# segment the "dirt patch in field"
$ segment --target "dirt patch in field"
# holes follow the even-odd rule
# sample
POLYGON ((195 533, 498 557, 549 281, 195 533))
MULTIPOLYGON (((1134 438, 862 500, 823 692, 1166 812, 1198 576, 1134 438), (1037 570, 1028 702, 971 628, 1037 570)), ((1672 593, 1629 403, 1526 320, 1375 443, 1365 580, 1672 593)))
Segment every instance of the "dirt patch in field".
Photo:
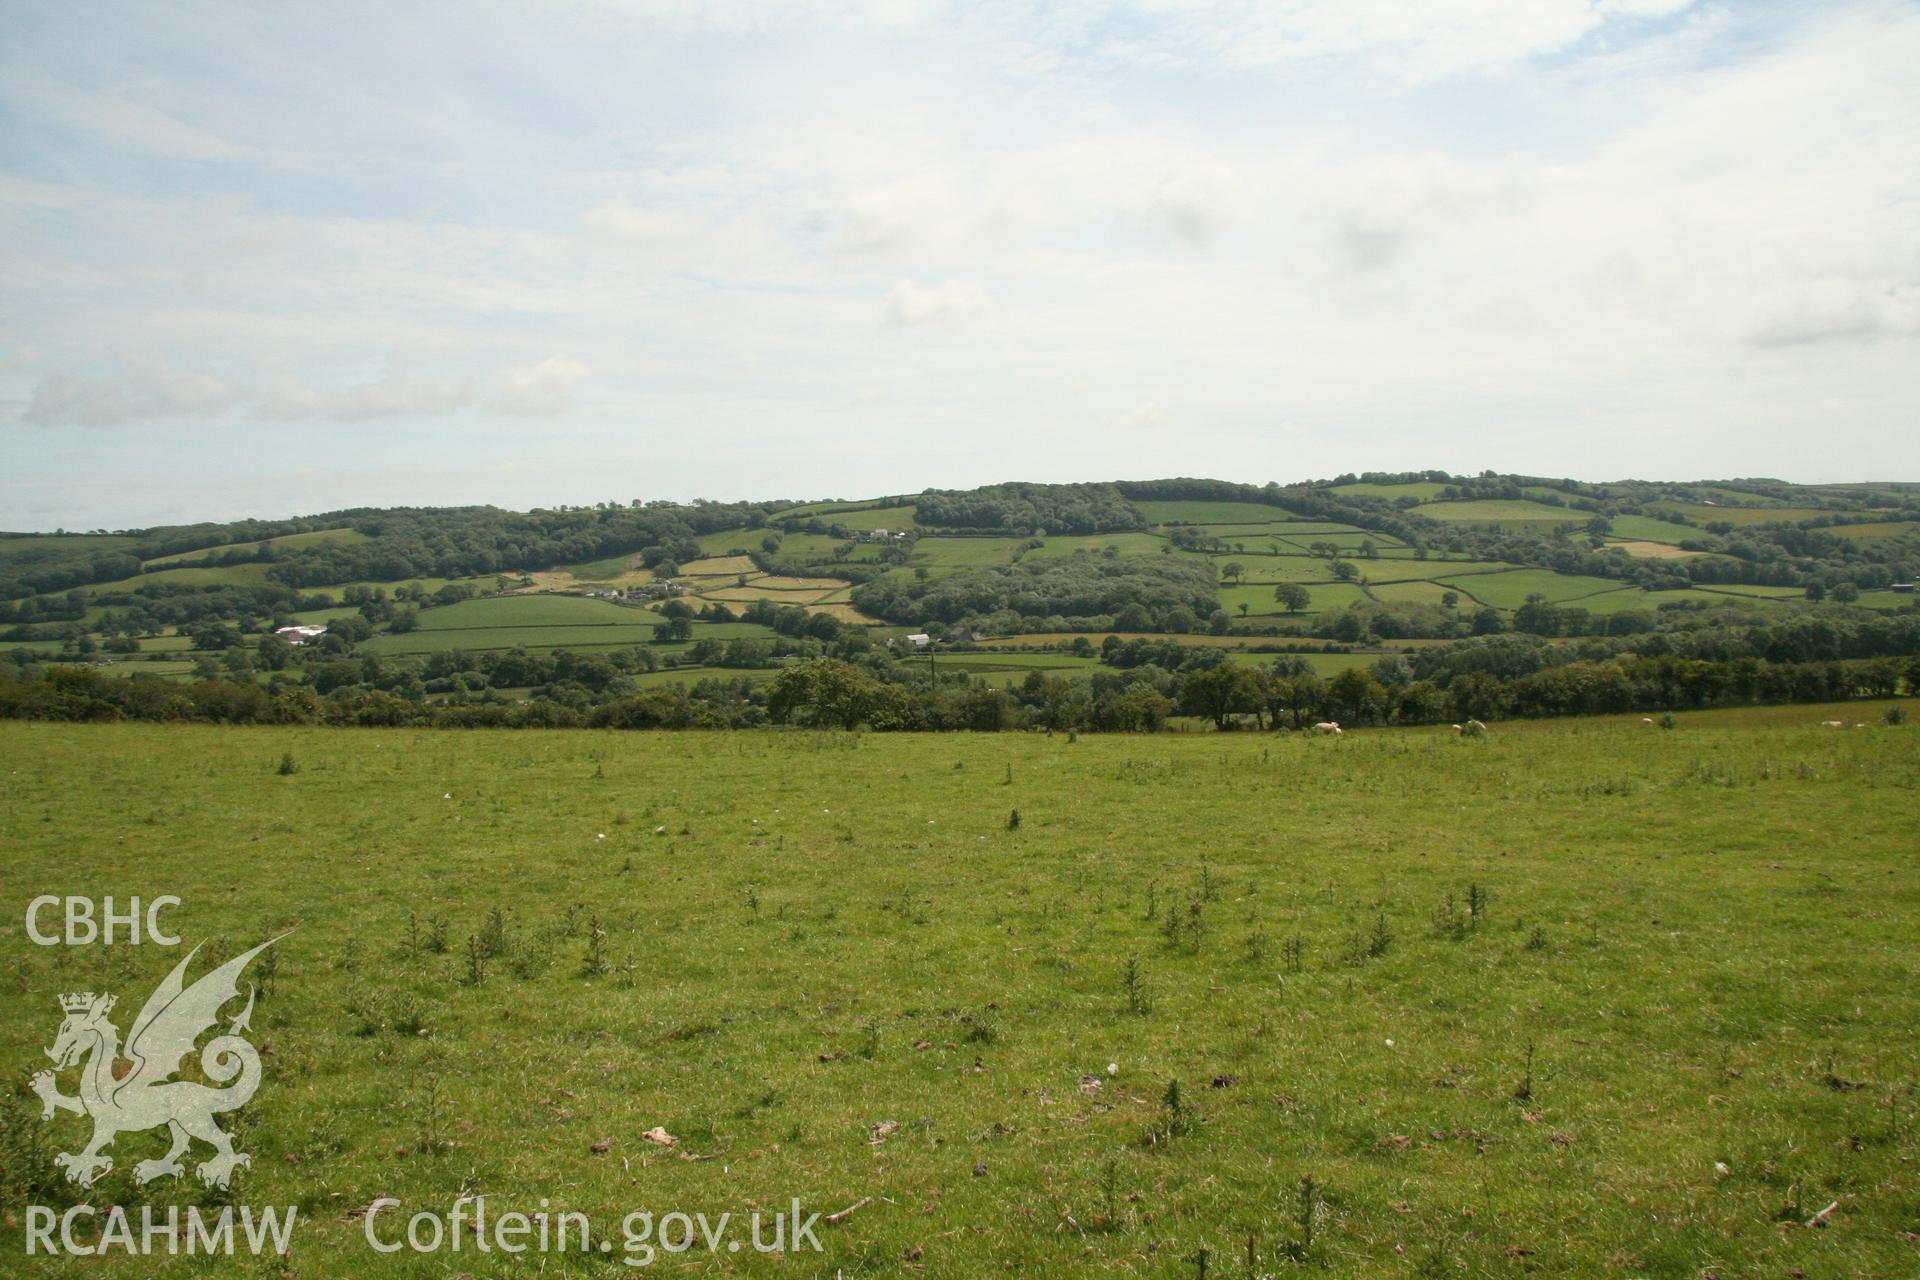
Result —
POLYGON ((761 600, 767 600, 779 604, 803 605, 821 602, 830 593, 821 589, 797 590, 781 590, 764 588, 756 581, 744 587, 732 586, 718 587, 698 592, 699 598, 726 603, 749 603, 761 600))
POLYGON ((1616 540, 1608 543, 1608 547, 1620 549, 1637 558, 1664 559, 1673 559, 1688 558, 1708 553, 1686 550, 1666 544, 1656 542, 1637 540, 1616 540))
POLYGON ((865 614, 852 605, 845 603, 826 603, 812 605, 807 608, 810 613, 826 614, 842 622, 859 625, 881 625, 881 620, 865 614))

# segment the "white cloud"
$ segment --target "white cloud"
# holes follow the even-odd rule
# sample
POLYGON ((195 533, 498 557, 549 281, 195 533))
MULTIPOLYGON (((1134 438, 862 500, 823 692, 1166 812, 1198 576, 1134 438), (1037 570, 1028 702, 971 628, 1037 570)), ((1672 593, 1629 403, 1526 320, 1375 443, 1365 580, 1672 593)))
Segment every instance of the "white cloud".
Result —
POLYGON ((105 376, 50 375, 39 380, 21 420, 36 425, 67 424, 94 427, 115 426, 135 421, 196 416, 217 418, 248 398, 250 391, 218 377, 195 373, 179 373, 148 362, 105 376))
POLYGON ((82 131, 113 145, 184 160, 233 162, 260 158, 257 150, 185 122, 155 106, 115 94, 71 88, 39 75, 16 72, 0 76, 0 99, 64 128, 82 131))
POLYGON ((414 417, 440 417, 472 406, 476 393, 470 384, 456 380, 390 375, 379 380, 338 388, 319 388, 288 379, 272 387, 252 408, 260 418, 283 420, 326 420, 356 422, 414 417))
POLYGON ((590 372, 584 363, 567 357, 550 357, 535 364, 511 370, 506 373, 498 393, 488 405, 496 411, 518 417, 552 417, 567 408, 572 386, 590 372))
POLYGON ((908 279, 902 279, 895 284, 886 299, 882 322, 886 327, 901 328, 956 321, 988 310, 992 304, 987 291, 977 283, 952 280, 933 285, 922 285, 908 279))

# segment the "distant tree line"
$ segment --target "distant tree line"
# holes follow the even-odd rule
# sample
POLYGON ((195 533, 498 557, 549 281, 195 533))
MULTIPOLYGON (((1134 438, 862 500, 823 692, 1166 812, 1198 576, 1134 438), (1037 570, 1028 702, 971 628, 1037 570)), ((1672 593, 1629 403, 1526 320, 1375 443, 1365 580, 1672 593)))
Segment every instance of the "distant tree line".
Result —
MULTIPOLYGON (((17 719, 470 728, 754 728, 773 724, 887 731, 993 731, 1033 728, 1095 732, 1152 732, 1177 714, 1199 718, 1221 729, 1301 729, 1325 717, 1352 726, 1676 710, 1891 697, 1920 688, 1920 658, 1772 664, 1750 656, 1727 660, 1624 654, 1521 669, 1528 661, 1430 664, 1427 674, 1397 655, 1321 677, 1301 658, 1284 656, 1254 668, 1233 663, 1218 649, 1195 648, 1176 671, 1150 664, 1083 677, 1035 673, 1009 690, 963 674, 936 680, 876 654, 852 660, 822 656, 790 663, 768 684, 718 674, 667 687, 635 688, 616 658, 510 655, 477 661, 489 680, 545 681, 532 696, 427 698, 427 681, 415 670, 363 667, 344 683, 205 679, 187 683, 111 676, 85 667, 54 666, 0 677, 0 717, 17 719)), ((468 657, 448 657, 431 679, 457 687, 468 657)))

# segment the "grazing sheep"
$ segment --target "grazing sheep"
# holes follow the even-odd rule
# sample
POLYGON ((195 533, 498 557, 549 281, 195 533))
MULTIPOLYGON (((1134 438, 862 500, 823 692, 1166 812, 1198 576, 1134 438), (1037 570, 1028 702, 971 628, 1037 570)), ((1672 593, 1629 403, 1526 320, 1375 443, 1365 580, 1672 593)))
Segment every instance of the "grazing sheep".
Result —
POLYGON ((1844 727, 1844 722, 1837 720, 1821 721, 1821 727, 1840 729, 1844 727))
POLYGON ((1470 719, 1465 723, 1463 731, 1466 736, 1481 736, 1488 732, 1486 725, 1476 719, 1470 719))
POLYGON ((1329 721, 1314 724, 1313 728, 1317 733, 1338 735, 1342 732, 1338 723, 1329 721))
POLYGON ((1463 725, 1456 723, 1450 726, 1453 733, 1458 735, 1463 733, 1463 725))
POLYGON ((1652 726, 1656 723, 1651 717, 1643 717, 1641 723, 1648 726, 1652 726))

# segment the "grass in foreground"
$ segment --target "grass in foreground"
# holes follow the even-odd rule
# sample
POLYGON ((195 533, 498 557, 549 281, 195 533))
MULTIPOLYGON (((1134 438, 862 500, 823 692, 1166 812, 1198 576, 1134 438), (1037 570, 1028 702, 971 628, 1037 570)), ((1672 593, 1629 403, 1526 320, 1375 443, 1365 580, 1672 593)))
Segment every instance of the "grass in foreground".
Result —
MULTIPOLYGON (((29 946, 20 916, 34 894, 179 894, 174 928, 227 954, 293 926, 253 1024, 267 1047, 265 1084, 242 1115, 237 1202, 302 1206, 293 1276, 534 1273, 473 1255, 374 1256, 353 1213, 382 1194, 443 1213, 461 1192, 486 1192, 494 1209, 581 1208, 606 1233, 627 1210, 863 1209, 820 1232, 828 1251, 790 1260, 696 1253, 655 1263, 672 1273, 1197 1276, 1242 1275, 1249 1237, 1262 1273, 1401 1275, 1901 1275, 1920 1265, 1915 1096, 1920 912, 1911 818, 1920 765, 1915 727, 1820 730, 1821 707, 1685 717, 1671 733, 1630 720, 1501 726, 1480 742, 1427 732, 1147 737, 523 734, 2 725, 6 1012, 2 1255, 45 1275, 90 1275, 100 1264, 21 1260, 22 1203, 65 1203, 50 1154, 79 1145, 81 1121, 43 1125, 23 1083, 59 1023, 58 991, 115 990, 134 1009, 181 952, 29 946), (641 1138, 656 1125, 678 1137, 683 1160, 641 1138), (1796 1226, 1837 1200, 1825 1230, 1796 1226)), ((127 1171, 164 1140, 126 1133, 94 1202, 194 1201, 194 1186, 133 1187, 127 1171)), ((153 1276, 272 1274, 251 1260, 215 1267, 164 1258, 118 1271, 153 1276)), ((546 1258, 556 1275, 626 1275, 615 1256, 546 1258)))

